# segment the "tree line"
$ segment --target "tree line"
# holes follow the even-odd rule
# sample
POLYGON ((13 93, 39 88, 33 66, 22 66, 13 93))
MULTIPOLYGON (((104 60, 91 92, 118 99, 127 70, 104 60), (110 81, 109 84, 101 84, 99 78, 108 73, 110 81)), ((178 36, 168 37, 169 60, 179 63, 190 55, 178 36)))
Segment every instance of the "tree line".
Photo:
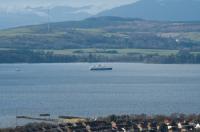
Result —
POLYGON ((156 53, 154 54, 140 54, 142 53, 129 54, 114 56, 109 56, 101 54, 101 55, 95 53, 81 54, 67 55, 61 54, 59 55, 52 52, 39 51, 29 50, 1 50, 0 53, 0 63, 58 63, 79 62, 131 62, 146 63, 150 63, 171 64, 200 64, 200 54, 193 54, 189 52, 191 51, 185 50, 181 50, 176 54, 164 55, 160 55, 156 53))

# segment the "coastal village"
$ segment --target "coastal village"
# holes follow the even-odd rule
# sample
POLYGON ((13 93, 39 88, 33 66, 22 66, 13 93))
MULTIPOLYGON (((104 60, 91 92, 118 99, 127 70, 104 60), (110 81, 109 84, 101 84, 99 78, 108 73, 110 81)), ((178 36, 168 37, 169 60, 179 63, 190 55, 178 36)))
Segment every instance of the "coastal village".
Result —
POLYGON ((42 122, 40 123, 31 123, 27 125, 23 126, 18 126, 15 128, 5 129, 1 129, 0 132, 200 132, 200 115, 188 115, 188 116, 180 114, 172 114, 171 116, 155 115, 157 116, 137 115, 125 115, 119 116, 113 115, 106 117, 102 117, 95 119, 84 118, 74 117, 62 116, 58 118, 60 119, 41 118, 19 117, 20 118, 24 118, 36 120, 40 120, 42 122))

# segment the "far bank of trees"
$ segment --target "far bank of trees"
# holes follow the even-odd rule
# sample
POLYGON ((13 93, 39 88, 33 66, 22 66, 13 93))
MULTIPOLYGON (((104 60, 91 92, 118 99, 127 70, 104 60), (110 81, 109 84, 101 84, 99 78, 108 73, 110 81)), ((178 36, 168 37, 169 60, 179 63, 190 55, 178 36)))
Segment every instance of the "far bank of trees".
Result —
POLYGON ((153 54, 149 54, 147 55, 138 53, 132 54, 119 55, 115 56, 110 56, 102 54, 95 53, 81 54, 83 53, 71 55, 59 55, 55 54, 52 52, 36 51, 30 50, 1 50, 0 53, 0 63, 58 63, 79 62, 131 62, 150 63, 171 64, 200 64, 200 54, 193 54, 189 52, 191 51, 186 50, 182 50, 177 53, 178 54, 165 55, 153 54))

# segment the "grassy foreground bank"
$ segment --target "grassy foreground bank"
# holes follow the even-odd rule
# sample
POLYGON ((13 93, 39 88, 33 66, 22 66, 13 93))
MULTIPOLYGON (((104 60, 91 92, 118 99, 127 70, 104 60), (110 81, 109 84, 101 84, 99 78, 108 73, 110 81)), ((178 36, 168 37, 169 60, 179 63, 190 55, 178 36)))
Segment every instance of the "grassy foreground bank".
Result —
POLYGON ((173 114, 169 116, 159 115, 150 116, 143 114, 141 115, 123 115, 119 116, 113 115, 106 117, 100 117, 96 119, 91 119, 79 120, 76 122, 68 122, 46 123, 35 123, 29 124, 25 126, 18 127, 11 129, 0 129, 0 132, 127 132, 125 131, 132 132, 200 132, 200 115, 196 115, 194 114, 190 115, 178 114, 173 114))

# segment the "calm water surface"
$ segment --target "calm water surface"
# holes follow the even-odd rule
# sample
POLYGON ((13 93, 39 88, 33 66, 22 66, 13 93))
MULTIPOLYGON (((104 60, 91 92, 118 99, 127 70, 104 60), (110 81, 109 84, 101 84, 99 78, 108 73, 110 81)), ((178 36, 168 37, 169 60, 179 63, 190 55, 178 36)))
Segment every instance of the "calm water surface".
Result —
POLYGON ((200 113, 200 65, 167 65, 123 63, 110 63, 106 65, 114 67, 113 71, 103 71, 93 72, 88 69, 92 64, 86 63, 77 63, 73 64, 4 64, 0 65, 0 126, 11 125, 15 125, 15 115, 37 115, 41 113, 50 113, 54 115, 62 115, 87 116, 91 117, 96 116, 100 116, 112 114, 138 114, 142 113, 153 114, 167 114, 176 112, 191 113, 200 113))

